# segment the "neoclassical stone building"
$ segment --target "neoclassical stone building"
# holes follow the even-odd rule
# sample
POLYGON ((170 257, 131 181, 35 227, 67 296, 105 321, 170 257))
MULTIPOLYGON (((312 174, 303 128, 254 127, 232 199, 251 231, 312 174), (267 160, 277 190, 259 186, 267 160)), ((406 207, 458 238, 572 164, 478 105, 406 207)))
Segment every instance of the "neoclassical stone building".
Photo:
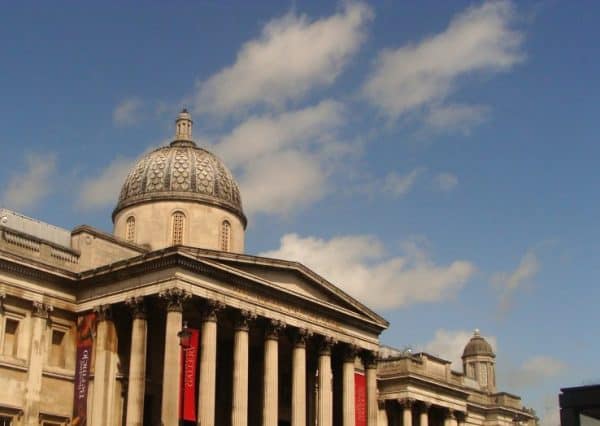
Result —
POLYGON ((246 221, 237 184, 228 169, 217 157, 192 142, 192 119, 185 110, 177 116, 174 142, 142 157, 128 175, 113 214, 113 235, 84 225, 69 231, 0 208, 0 425, 155 425, 176 426, 182 416, 198 426, 359 425, 510 425, 536 422, 535 414, 523 408, 518 397, 495 391, 495 353, 478 333, 464 349, 464 374, 450 370, 450 362, 425 354, 411 354, 380 347, 379 334, 389 326, 385 319, 299 263, 243 254, 246 221))

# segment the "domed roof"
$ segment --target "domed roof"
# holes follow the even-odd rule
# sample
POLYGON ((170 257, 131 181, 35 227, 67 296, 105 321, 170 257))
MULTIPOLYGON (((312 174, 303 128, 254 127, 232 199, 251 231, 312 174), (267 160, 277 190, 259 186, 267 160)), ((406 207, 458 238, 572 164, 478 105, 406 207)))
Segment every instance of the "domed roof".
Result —
POLYGON ((483 355, 495 357, 493 350, 490 344, 480 335, 479 330, 475 330, 474 335, 467 344, 464 349, 462 357, 465 357, 477 355, 483 355))
POLYGON ((113 213, 113 220, 118 212, 129 206, 159 200, 178 200, 195 201, 205 204, 214 205, 230 211, 238 216, 246 227, 246 218, 243 212, 239 188, 233 176, 221 160, 207 150, 198 147, 191 139, 191 128, 192 122, 187 111, 183 109, 176 121, 176 139, 167 146, 159 148, 143 156, 132 169, 123 184, 117 205, 113 213))

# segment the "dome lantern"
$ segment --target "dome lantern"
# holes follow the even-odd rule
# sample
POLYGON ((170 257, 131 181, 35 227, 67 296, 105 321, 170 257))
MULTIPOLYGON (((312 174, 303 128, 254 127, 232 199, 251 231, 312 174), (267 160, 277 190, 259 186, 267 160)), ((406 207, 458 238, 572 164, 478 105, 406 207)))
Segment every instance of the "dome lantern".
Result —
POLYGON ((475 329, 473 335, 465 347, 462 355, 463 365, 463 371, 466 376, 477 381, 481 388, 490 392, 495 392, 496 387, 495 378, 495 354, 491 345, 480 333, 479 329, 475 329))
POLYGON ((192 138, 192 132, 193 122, 190 114, 185 107, 178 115, 175 122, 175 126, 176 130, 175 134, 175 138, 171 145, 176 144, 180 142, 186 142, 195 145, 192 138))

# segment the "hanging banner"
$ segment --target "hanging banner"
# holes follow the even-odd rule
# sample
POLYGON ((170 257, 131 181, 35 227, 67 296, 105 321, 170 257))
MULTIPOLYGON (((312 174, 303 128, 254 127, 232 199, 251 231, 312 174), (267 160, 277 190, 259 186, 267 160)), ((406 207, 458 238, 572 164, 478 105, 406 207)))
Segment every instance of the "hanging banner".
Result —
POLYGON ((367 426, 367 403, 366 380, 364 373, 355 372, 354 383, 355 381, 355 426, 367 426))
POLYGON ((199 330, 195 329, 187 329, 191 334, 189 338, 189 346, 182 348, 181 355, 181 374, 180 385, 181 392, 180 415, 180 420, 196 422, 196 386, 197 382, 196 375, 198 350, 199 346, 199 330))
POLYGON ((77 329, 76 342, 77 352, 74 391, 73 418, 71 424, 73 426, 87 426, 87 407, 89 375, 93 344, 93 336, 96 325, 96 313, 89 313, 77 317, 77 329))

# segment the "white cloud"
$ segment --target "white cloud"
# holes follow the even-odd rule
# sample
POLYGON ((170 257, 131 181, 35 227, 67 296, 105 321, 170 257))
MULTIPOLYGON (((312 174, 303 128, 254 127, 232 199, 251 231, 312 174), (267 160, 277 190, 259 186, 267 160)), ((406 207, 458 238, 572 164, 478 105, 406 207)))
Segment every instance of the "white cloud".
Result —
POLYGON ((288 101, 301 98, 314 88, 328 85, 333 83, 351 57, 357 52, 365 37, 366 25, 372 17, 372 12, 366 4, 355 2, 345 2, 340 12, 326 18, 311 21, 305 16, 299 16, 291 13, 271 21, 265 25, 259 38, 245 43, 238 53, 235 63, 214 75, 207 80, 198 84, 195 102, 197 111, 225 114, 237 111, 253 105, 261 105, 281 107, 288 101))
POLYGON ((276 114, 269 114, 251 117, 237 127, 214 146, 214 151, 222 157, 238 176, 244 200, 244 207, 247 213, 263 213, 285 215, 320 199, 327 191, 328 179, 339 160, 346 155, 347 144, 337 141, 337 132, 344 121, 344 107, 339 103, 327 100, 316 105, 299 110, 276 114))
POLYGON ((451 173, 443 172, 445 173, 439 173, 435 178, 435 182, 437 186, 441 191, 445 192, 449 192, 453 191, 456 187, 458 185, 459 181, 457 176, 451 173))
POLYGON ((118 195, 128 173, 135 166, 135 159, 118 158, 113 161, 97 175, 84 180, 81 185, 78 198, 77 205, 85 209, 93 209, 100 208, 112 205, 116 205, 118 195))
POLYGON ((514 293, 520 289, 524 285, 528 283, 535 277, 539 270, 540 265, 534 250, 529 250, 522 257, 519 264, 515 270, 508 272, 500 272, 493 275, 490 280, 499 293, 499 307, 502 312, 506 312, 511 306, 514 293))
POLYGON ((516 388, 533 387, 537 387, 547 379, 558 376, 564 372, 567 368, 566 364, 559 360, 548 356, 538 355, 528 359, 518 368, 510 372, 507 377, 507 381, 510 386, 516 388))
POLYGON ((354 235, 335 237, 329 240, 313 237, 302 237, 296 234, 286 234, 282 238, 278 249, 261 254, 265 256, 299 261, 323 276, 356 298, 377 309, 390 309, 415 303, 436 302, 453 297, 463 286, 476 269, 469 261, 457 260, 447 265, 436 265, 427 252, 412 240, 404 243, 402 256, 390 256, 377 238, 366 235, 354 235))
POLYGON ((127 98, 122 101, 117 105, 113 111, 113 123, 118 126, 130 126, 135 124, 139 122, 141 111, 143 104, 141 100, 137 98, 127 98))
POLYGON ((403 175, 400 175, 394 172, 389 173, 385 178, 382 186, 383 192, 390 195, 395 198, 398 198, 407 194, 414 185, 418 176, 423 170, 417 167, 407 174, 403 175))
POLYGON ((56 169, 56 155, 51 153, 31 153, 26 155, 26 169, 21 173, 16 173, 12 175, 1 198, 3 204, 10 208, 17 209, 26 209, 34 206, 51 193, 54 187, 55 179, 53 179, 56 169))
MULTIPOLYGON (((515 16, 512 4, 508 1, 488 1, 477 7, 472 7, 454 17, 445 31, 423 40, 417 44, 409 44, 396 49, 386 49, 379 53, 373 72, 368 78, 363 88, 363 94, 370 103, 392 119, 410 112, 418 112, 425 108, 439 106, 456 87, 459 79, 475 72, 494 72, 507 70, 524 58, 521 52, 522 34, 511 27, 515 16)), ((475 106, 459 109, 447 107, 429 117, 433 124, 442 125, 454 124, 456 120, 463 121, 477 117, 475 106)))
MULTIPOLYGON (((466 345, 473 335, 473 331, 463 330, 455 330, 437 329, 432 340, 423 345, 423 351, 435 355, 452 362, 452 368, 457 371, 462 371, 462 361, 461 356, 466 345)), ((484 336, 487 341, 491 344, 495 351, 497 347, 497 341, 495 336, 484 336)))
POLYGON ((469 135, 471 128, 483 122, 487 117, 489 113, 489 107, 478 105, 468 105, 452 104, 450 105, 438 105, 430 108, 425 118, 425 124, 431 129, 435 131, 450 131, 455 130, 469 135))

